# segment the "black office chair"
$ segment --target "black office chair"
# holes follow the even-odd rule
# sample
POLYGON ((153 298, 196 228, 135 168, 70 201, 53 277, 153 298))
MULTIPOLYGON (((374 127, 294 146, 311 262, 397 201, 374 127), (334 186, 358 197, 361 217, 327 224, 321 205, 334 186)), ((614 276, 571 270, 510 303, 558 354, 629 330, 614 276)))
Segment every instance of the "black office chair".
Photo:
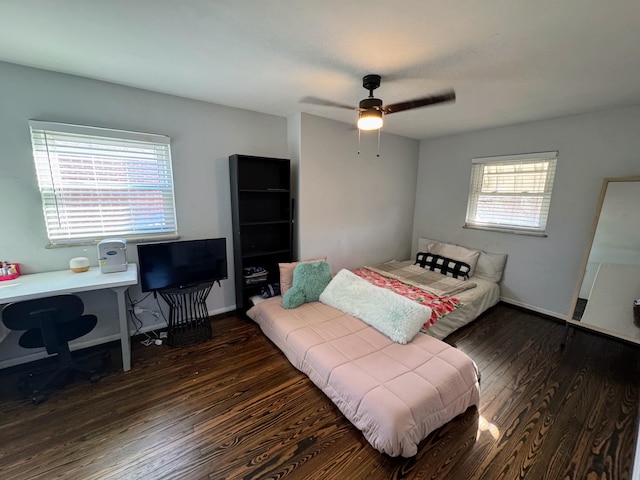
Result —
POLYGON ((93 330, 97 323, 97 317, 93 315, 83 315, 84 309, 84 303, 77 295, 60 295, 30 300, 13 303, 5 306, 2 312, 2 319, 7 328, 20 331, 26 330, 19 339, 19 345, 24 348, 40 348, 45 347, 48 354, 57 354, 57 369, 39 384, 30 386, 23 380, 19 385, 24 394, 30 390, 33 403, 38 404, 47 399, 44 392, 54 386, 58 386, 62 380, 70 380, 76 372, 85 374, 92 382, 96 382, 100 379, 100 375, 95 369, 81 365, 79 359, 73 359, 69 347, 69 341, 79 338, 93 330))

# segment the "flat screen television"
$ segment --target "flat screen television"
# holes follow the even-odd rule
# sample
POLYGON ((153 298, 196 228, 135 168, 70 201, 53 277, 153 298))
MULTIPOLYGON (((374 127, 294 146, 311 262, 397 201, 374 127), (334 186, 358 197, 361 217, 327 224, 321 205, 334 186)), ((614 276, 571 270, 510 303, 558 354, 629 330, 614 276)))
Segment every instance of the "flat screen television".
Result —
POLYGON ((137 248, 141 283, 141 288, 143 292, 155 291, 167 288, 183 288, 207 282, 213 282, 228 278, 226 247, 226 238, 209 239, 138 244, 137 248))

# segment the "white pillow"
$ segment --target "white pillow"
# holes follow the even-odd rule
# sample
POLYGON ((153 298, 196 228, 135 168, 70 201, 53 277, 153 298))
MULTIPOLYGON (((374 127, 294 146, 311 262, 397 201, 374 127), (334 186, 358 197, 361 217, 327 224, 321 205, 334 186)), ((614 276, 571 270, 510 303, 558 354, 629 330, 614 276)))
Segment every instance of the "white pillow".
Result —
POLYGON ((468 249, 454 245, 423 237, 419 237, 418 242, 418 252, 429 252, 468 263, 472 266, 470 276, 473 275, 498 283, 502 278, 507 258, 507 254, 494 253, 478 250, 479 254, 475 267, 468 261, 456 257, 454 253, 446 255, 435 250, 441 250, 462 249, 468 252, 474 252, 476 250, 468 249), (439 248, 433 249, 436 245, 442 245, 439 248))
POLYGON ((438 243, 440 243, 436 240, 434 240, 424 237, 419 237, 418 242, 417 248, 417 252, 430 252, 430 248, 433 244, 438 243))
POLYGON ((504 270, 507 257, 507 254, 503 254, 481 251, 476 265, 475 276, 487 279, 496 283, 500 282, 504 270))
POLYGON ((440 242, 436 242, 430 246, 429 252, 445 257, 466 263, 470 266, 469 277, 473 276, 480 253, 480 250, 473 250, 463 247, 440 242))

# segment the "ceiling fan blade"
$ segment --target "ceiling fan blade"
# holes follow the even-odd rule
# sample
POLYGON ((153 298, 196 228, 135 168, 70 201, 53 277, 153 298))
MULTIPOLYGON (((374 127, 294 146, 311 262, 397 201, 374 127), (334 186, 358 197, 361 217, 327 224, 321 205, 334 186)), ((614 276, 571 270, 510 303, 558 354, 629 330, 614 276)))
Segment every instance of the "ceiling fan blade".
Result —
POLYGON ((455 101, 456 96, 454 90, 451 89, 440 93, 407 101, 384 106, 382 109, 385 115, 398 112, 422 107, 435 104, 453 101, 455 101))
POLYGON ((301 99, 300 102, 309 104, 347 109, 357 111, 359 107, 352 106, 331 101, 311 96, 306 96, 301 99))

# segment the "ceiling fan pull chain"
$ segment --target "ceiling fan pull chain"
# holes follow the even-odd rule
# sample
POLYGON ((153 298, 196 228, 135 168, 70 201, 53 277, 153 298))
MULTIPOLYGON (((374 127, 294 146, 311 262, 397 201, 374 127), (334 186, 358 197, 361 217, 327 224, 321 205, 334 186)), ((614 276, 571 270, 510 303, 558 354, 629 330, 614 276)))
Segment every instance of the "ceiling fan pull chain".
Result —
POLYGON ((377 131, 378 135, 377 148, 377 157, 380 157, 380 152, 379 154, 380 148, 380 138, 381 132, 379 128, 377 131))
POLYGON ((361 133, 360 129, 356 129, 358 130, 358 149, 357 154, 360 155, 360 145, 361 137, 361 133))

